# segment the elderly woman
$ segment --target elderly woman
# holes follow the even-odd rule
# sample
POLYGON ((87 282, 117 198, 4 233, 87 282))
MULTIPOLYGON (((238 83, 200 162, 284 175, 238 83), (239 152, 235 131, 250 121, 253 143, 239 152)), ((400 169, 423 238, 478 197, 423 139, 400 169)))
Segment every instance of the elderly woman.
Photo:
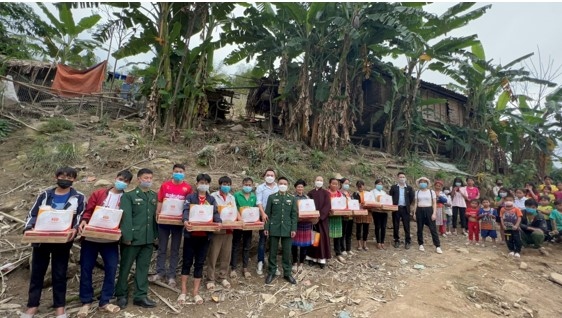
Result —
POLYGON ((435 223, 437 210, 437 196, 435 191, 429 189, 430 183, 429 179, 425 177, 421 177, 416 182, 418 189, 415 193, 414 208, 415 214, 415 218, 417 222, 417 233, 419 248, 420 251, 425 251, 424 245, 423 232, 424 226, 429 227, 433 242, 436 248, 436 253, 442 254, 442 251, 440 247, 440 242, 435 223))

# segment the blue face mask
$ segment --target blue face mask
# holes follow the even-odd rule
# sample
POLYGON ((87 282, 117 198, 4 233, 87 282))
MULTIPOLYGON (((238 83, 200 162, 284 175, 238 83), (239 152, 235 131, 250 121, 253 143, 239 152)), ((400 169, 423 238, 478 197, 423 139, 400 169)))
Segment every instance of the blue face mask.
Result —
POLYGON ((225 193, 229 193, 231 190, 231 186, 225 185, 221 185, 221 192, 225 193))
POLYGON ((252 192, 253 188, 252 186, 243 186, 243 192, 248 193, 252 192))
POLYGON ((342 187, 343 190, 349 190, 350 186, 349 184, 343 184, 342 187))
POLYGON ((122 191, 126 189, 128 185, 127 183, 119 180, 116 180, 114 184, 115 189, 122 191))
POLYGON ((425 183, 420 183, 419 185, 421 189, 426 189, 428 185, 428 184, 424 182, 425 183))
POLYGON ((536 215, 537 213, 537 209, 529 208, 525 208, 526 211, 532 215, 536 215))
POLYGON ((383 190, 383 185, 378 184, 378 185, 375 186, 376 190, 380 191, 383 190))
POLYGON ((457 182, 456 181, 455 186, 460 187, 462 184, 463 183, 457 182))
POLYGON ((179 182, 183 180, 184 180, 185 175, 184 174, 184 173, 175 172, 172 174, 172 178, 176 181, 179 182))

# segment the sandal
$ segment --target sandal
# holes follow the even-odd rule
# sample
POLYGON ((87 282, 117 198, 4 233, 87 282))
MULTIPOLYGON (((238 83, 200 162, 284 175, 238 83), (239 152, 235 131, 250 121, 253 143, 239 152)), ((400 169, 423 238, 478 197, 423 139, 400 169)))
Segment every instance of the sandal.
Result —
POLYGON ((207 290, 213 291, 215 289, 215 285, 214 282, 208 282, 206 286, 207 290))
POLYGON ((88 316, 90 308, 90 304, 83 304, 79 311, 78 310, 77 317, 82 318, 84 318, 88 316))
POLYGON ((230 278, 235 279, 238 277, 237 272, 233 270, 230 272, 230 278))
POLYGON ((111 313, 116 313, 120 311, 120 307, 117 306, 112 304, 107 304, 99 308, 99 310, 104 312, 111 313))
POLYGON ((223 279, 221 283, 221 284, 224 288, 229 289, 231 288, 231 284, 225 279, 223 279))
POLYGON ((200 305, 204 303, 204 302, 203 298, 199 295, 195 295, 194 298, 194 300, 196 305, 200 305))
POLYGON ((177 303, 180 305, 184 305, 186 302, 186 298, 187 298, 186 294, 180 294, 177 300, 177 303))
POLYGON ((252 276, 250 272, 248 271, 244 271, 244 277, 247 279, 251 278, 252 276))

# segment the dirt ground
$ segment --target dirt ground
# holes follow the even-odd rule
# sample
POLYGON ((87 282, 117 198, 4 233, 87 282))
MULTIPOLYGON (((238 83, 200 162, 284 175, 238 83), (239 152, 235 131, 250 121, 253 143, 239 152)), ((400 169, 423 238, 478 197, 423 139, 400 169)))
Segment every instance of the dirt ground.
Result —
MULTIPOLYGON (((562 246, 548 243, 546 247, 551 255, 542 257, 537 250, 524 249, 520 260, 508 258, 505 244, 499 242, 497 247, 465 246, 466 238, 461 235, 442 238, 443 255, 436 254, 426 229, 426 252, 419 252, 415 243, 410 250, 392 248, 392 230, 387 230, 387 250, 377 250, 372 240, 373 228, 371 224, 369 251, 356 251, 353 241, 354 255, 343 264, 332 259, 324 270, 306 265, 303 272, 297 275, 298 284, 293 286, 278 278, 270 285, 264 285, 264 277, 254 273, 249 281, 241 277, 231 280, 232 288, 211 293, 203 287, 201 291, 205 304, 198 306, 191 303, 181 307, 179 316, 251 318, 256 317, 414 317, 495 317, 499 316, 520 317, 562 317, 561 286, 547 279, 552 272, 562 273, 562 246)), ((52 183, 52 172, 38 173, 25 168, 25 150, 37 138, 37 133, 29 129, 22 130, 0 144, 0 172, 0 210, 18 218, 24 218, 39 191, 52 183), (7 195, 3 194, 30 180, 27 184, 7 195)), ((78 165, 83 166, 76 187, 88 195, 94 189, 93 183, 84 179, 89 176, 111 180, 116 172, 139 159, 121 148, 130 141, 120 123, 111 126, 113 136, 95 136, 91 129, 77 129, 72 134, 77 146, 86 149, 78 165), (104 164, 95 164, 100 155, 104 164)), ((21 266, 12 272, 2 276, 2 287, 0 291, 0 317, 18 317, 17 310, 24 307, 27 297, 29 270, 26 266, 21 266)), ((140 165, 154 169, 160 180, 170 172, 172 162, 187 161, 189 179, 202 169, 194 164, 195 160, 186 154, 186 149, 162 146, 155 150, 155 158, 140 165)), ((4 217, 0 217, 0 266, 29 253, 29 249, 5 252, 1 251, 20 245, 19 225, 4 217)), ((164 317, 176 314, 152 293, 148 293, 151 298, 157 300, 157 308, 150 310, 132 306, 132 298, 128 308, 116 315, 103 314, 93 309, 89 317, 164 317)), ((232 176, 234 185, 240 184, 245 163, 237 163, 235 158, 226 164, 215 158, 216 165, 207 169, 213 172, 213 178, 224 173, 232 176)), ((70 266, 67 296, 75 299, 78 293, 78 249, 73 249, 73 262, 70 266)), ((44 289, 39 317, 52 317, 50 287, 44 289)), ((152 289, 175 305, 176 292, 151 284, 152 289)), ((255 271, 257 239, 253 241, 250 268, 255 271)), ((67 304, 68 311, 74 318, 80 302, 75 300, 67 304)), ((100 268, 95 270, 95 288, 100 287, 102 277, 100 268)), ((413 242, 416 243, 416 225, 412 223, 413 242)), ((201 150, 201 145, 192 145, 201 150)))

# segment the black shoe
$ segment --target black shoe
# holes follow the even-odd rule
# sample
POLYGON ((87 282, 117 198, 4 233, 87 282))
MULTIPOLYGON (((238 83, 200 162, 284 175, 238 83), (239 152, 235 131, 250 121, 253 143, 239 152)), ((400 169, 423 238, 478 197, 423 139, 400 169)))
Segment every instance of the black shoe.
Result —
POLYGON ((314 261, 310 260, 308 260, 308 265, 311 266, 315 266, 316 264, 314 261))
POLYGON ((405 243, 405 248, 406 250, 410 249, 411 245, 411 243, 405 243))
POLYGON ((268 274, 265 280, 265 284, 270 284, 273 280, 275 277, 275 275, 271 273, 269 274, 268 274))
POLYGON ((151 308, 156 307, 156 302, 152 300, 150 300, 147 296, 146 298, 139 300, 134 300, 133 303, 134 305, 139 306, 145 308, 151 308))
POLYGON ((290 283, 292 284, 296 284, 297 283, 295 279, 292 275, 287 275, 289 276, 284 276, 284 279, 290 283))
POLYGON ((395 248, 399 248, 400 244, 397 240, 395 243, 394 241, 394 246, 395 248))
POLYGON ((324 269, 325 268, 325 264, 320 263, 319 265, 320 269, 324 269))
POLYGON ((128 304, 128 300, 127 297, 118 297, 117 300, 117 305, 121 308, 119 309, 124 309, 126 308, 128 304))

